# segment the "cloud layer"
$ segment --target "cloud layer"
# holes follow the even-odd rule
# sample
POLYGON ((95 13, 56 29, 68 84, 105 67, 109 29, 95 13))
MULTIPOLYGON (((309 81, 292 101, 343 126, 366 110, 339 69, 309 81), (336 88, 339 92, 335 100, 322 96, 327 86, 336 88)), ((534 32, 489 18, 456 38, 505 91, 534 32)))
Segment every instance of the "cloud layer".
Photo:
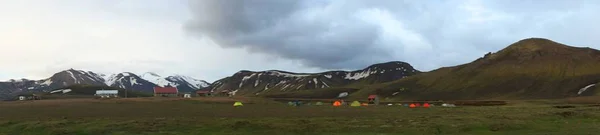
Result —
POLYGON ((423 71, 470 62, 488 52, 494 52, 520 39, 531 37, 543 37, 571 45, 599 48, 600 22, 600 2, 596 0, 549 0, 541 2, 537 0, 385 0, 369 1, 351 0, 137 0, 3 0, 0 4, 0 81, 20 78, 41 79, 59 71, 71 68, 87 70, 103 73, 131 72, 138 73, 149 71, 163 75, 182 74, 212 81, 228 76, 240 70, 266 70, 275 69, 299 72, 316 72, 332 69, 359 69, 374 63, 396 60, 408 62, 423 71))
POLYGON ((496 51, 515 41, 530 37, 543 37, 574 45, 596 47, 598 39, 590 36, 600 34, 594 24, 600 23, 600 19, 594 16, 600 13, 599 2, 591 0, 560 1, 508 0, 489 1, 475 0, 437 1, 416 1, 384 0, 378 1, 314 0, 292 1, 266 0, 248 0, 243 2, 222 0, 205 0, 201 1, 190 1, 191 20, 187 22, 185 29, 189 32, 204 37, 209 37, 219 45, 226 48, 244 48, 251 52, 301 61, 304 65, 326 69, 357 68, 377 62, 400 60, 409 62, 423 70, 427 70, 467 62, 481 56, 487 52, 496 51))

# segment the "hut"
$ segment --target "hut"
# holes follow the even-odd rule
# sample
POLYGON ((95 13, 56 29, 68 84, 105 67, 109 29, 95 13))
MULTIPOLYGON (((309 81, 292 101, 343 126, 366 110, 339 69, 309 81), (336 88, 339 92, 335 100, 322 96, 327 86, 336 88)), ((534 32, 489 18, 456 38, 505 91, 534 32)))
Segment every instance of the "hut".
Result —
POLYGON ((198 90, 200 91, 196 91, 196 95, 200 97, 205 97, 212 96, 211 92, 210 91, 202 90, 198 90))
POLYGON ((376 95, 369 95, 368 98, 368 102, 369 104, 373 104, 378 105, 379 103, 379 97, 376 95))
POLYGON ((114 97, 114 98, 118 97, 118 90, 97 90, 95 94, 93 94, 97 97, 104 98, 109 98, 114 97))
POLYGON ((177 97, 179 92, 177 88, 175 87, 154 87, 154 96, 157 97, 177 97))

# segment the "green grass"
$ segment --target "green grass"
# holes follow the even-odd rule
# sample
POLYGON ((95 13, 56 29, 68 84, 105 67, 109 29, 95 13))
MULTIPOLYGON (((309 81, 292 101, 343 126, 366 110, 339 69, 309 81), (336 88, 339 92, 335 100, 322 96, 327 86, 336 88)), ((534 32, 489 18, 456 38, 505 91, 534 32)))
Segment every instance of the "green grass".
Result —
POLYGON ((75 102, 70 101, 64 103, 56 102, 40 101, 25 103, 0 103, 0 133, 9 135, 16 134, 86 134, 95 135, 114 134, 119 135, 142 134, 261 134, 374 134, 471 134, 475 135, 498 134, 586 134, 595 133, 600 124, 600 107, 578 105, 574 108, 554 108, 546 102, 528 102, 513 104, 509 106, 471 107, 444 108, 436 107, 427 109, 423 108, 413 109, 395 106, 344 107, 316 106, 291 107, 281 103, 274 103, 256 102, 248 103, 243 107, 235 108, 229 103, 212 103, 201 101, 186 100, 172 101, 83 101, 75 102))

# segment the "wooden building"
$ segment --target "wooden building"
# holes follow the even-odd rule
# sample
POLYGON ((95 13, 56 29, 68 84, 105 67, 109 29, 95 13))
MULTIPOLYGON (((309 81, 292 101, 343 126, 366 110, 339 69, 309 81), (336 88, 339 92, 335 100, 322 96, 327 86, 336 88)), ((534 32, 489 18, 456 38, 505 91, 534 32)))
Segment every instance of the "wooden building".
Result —
POLYGON ((197 96, 201 97, 205 97, 212 96, 211 92, 210 91, 200 90, 198 91, 196 91, 197 96))
POLYGON ((154 96, 157 97, 177 97, 179 92, 177 88, 175 87, 154 87, 154 96))

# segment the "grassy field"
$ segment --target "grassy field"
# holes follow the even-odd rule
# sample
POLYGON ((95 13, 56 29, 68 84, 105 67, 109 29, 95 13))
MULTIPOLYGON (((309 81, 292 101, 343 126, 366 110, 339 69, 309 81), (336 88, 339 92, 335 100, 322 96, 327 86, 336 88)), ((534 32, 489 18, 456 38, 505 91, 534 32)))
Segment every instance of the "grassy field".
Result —
MULTIPOLYGON (((493 106, 477 107, 461 106, 454 108, 445 108, 439 107, 411 109, 399 106, 336 107, 328 105, 292 107, 285 104, 264 99, 238 98, 239 99, 217 98, 184 100, 175 98, 139 98, 135 99, 121 99, 105 100, 83 99, 0 102, 0 134, 12 135, 19 134, 96 134, 100 135, 109 134, 127 135, 136 134, 152 135, 157 134, 292 134, 354 134, 358 135, 373 134, 470 134, 474 135, 499 134, 533 134, 537 135, 596 134, 600 125, 600 107, 589 104, 572 104, 579 103, 577 99, 554 101, 515 101, 503 106, 493 106), (232 107, 233 101, 243 101, 245 106, 236 108, 232 107), (555 107, 558 105, 573 105, 569 106, 555 107)), ((589 103, 591 99, 585 99, 585 103, 589 103)))

